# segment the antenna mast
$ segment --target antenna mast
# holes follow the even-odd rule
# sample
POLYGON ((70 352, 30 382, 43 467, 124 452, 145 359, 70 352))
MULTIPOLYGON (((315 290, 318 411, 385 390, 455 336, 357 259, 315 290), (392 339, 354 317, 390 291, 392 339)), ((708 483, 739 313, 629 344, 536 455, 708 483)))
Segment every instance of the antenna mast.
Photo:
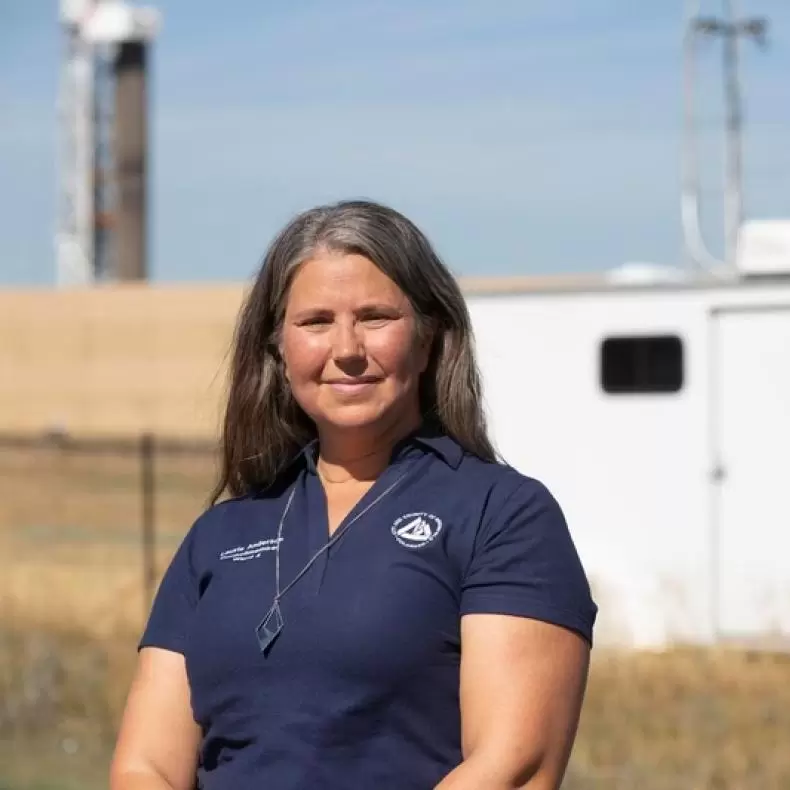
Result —
POLYGON ((60 19, 65 39, 59 102, 59 197, 56 241, 57 281, 62 287, 88 285, 104 278, 144 279, 145 275, 144 183, 145 179, 145 51, 158 30, 160 17, 153 9, 132 7, 121 0, 60 0, 60 19))
POLYGON ((739 38, 744 37, 754 40, 761 46, 765 44, 768 22, 763 18, 738 18, 734 0, 723 0, 724 18, 699 16, 700 0, 688 0, 684 38, 684 115, 683 188, 681 211, 687 260, 694 264, 711 270, 723 266, 735 269, 739 231, 743 219, 742 198, 742 99, 739 75, 739 38), (696 44, 699 36, 716 36, 724 39, 723 64, 726 113, 724 223, 724 261, 720 262, 709 252, 702 237, 699 212, 699 179, 696 160, 695 99, 695 64, 696 44))
POLYGON ((56 239, 57 277, 60 285, 81 285, 93 280, 94 240, 93 235, 93 195, 94 189, 93 164, 94 62, 92 48, 81 34, 82 28, 94 10, 95 0, 73 1, 62 0, 60 7, 60 18, 64 33, 64 60, 62 68, 59 102, 59 164, 60 198, 58 208, 58 225, 56 239))

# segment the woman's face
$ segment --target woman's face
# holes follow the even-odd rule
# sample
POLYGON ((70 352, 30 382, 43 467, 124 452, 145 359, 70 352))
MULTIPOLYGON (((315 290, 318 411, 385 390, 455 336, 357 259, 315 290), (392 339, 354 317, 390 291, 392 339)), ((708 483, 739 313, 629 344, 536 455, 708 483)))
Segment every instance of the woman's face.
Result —
POLYGON ((419 420, 419 379, 429 360, 430 338, 419 341, 415 314, 405 294, 367 258, 354 254, 331 253, 322 251, 302 265, 293 280, 288 294, 281 338, 281 348, 286 374, 295 399, 320 430, 369 428, 379 425, 411 427, 419 420))

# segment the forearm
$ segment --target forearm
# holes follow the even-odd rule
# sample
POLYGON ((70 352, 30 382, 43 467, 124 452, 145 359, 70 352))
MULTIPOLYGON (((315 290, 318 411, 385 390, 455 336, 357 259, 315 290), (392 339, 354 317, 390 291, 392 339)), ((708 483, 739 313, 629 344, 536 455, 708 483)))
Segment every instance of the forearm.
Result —
POLYGON ((153 772, 125 771, 111 774, 109 790, 178 790, 175 787, 159 775, 153 772))
POLYGON ((547 784, 547 778, 538 768, 530 769, 510 769, 500 760, 484 759, 482 755, 474 755, 466 759, 439 783, 434 790, 479 790, 484 787, 488 790, 556 790, 555 784, 547 784))
POLYGON ((439 783, 433 790, 477 790, 483 786, 488 790, 510 790, 509 786, 502 784, 499 778, 493 777, 479 765, 470 760, 465 760, 439 783))

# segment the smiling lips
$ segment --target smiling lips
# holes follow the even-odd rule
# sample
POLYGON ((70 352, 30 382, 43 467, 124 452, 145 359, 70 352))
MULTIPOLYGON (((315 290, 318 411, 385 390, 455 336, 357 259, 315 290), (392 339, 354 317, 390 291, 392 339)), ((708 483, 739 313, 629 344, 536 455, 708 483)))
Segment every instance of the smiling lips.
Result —
POLYGON ((330 379, 325 382, 332 390, 338 394, 347 395, 355 395, 364 393, 382 380, 378 377, 374 376, 363 376, 355 378, 346 378, 330 379))

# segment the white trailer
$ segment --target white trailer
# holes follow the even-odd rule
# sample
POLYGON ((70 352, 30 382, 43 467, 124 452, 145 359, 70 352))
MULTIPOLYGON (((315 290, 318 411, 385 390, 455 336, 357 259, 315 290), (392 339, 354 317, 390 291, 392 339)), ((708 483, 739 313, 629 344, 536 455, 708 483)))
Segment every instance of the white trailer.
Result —
POLYGON ((621 270, 604 277, 541 282, 467 281, 466 288, 476 334, 493 437, 506 460, 521 471, 543 479, 562 504, 600 607, 597 635, 598 644, 655 648, 681 643, 735 643, 769 647, 790 644, 790 225, 759 225, 743 238, 738 276, 723 278, 679 273, 621 270))

